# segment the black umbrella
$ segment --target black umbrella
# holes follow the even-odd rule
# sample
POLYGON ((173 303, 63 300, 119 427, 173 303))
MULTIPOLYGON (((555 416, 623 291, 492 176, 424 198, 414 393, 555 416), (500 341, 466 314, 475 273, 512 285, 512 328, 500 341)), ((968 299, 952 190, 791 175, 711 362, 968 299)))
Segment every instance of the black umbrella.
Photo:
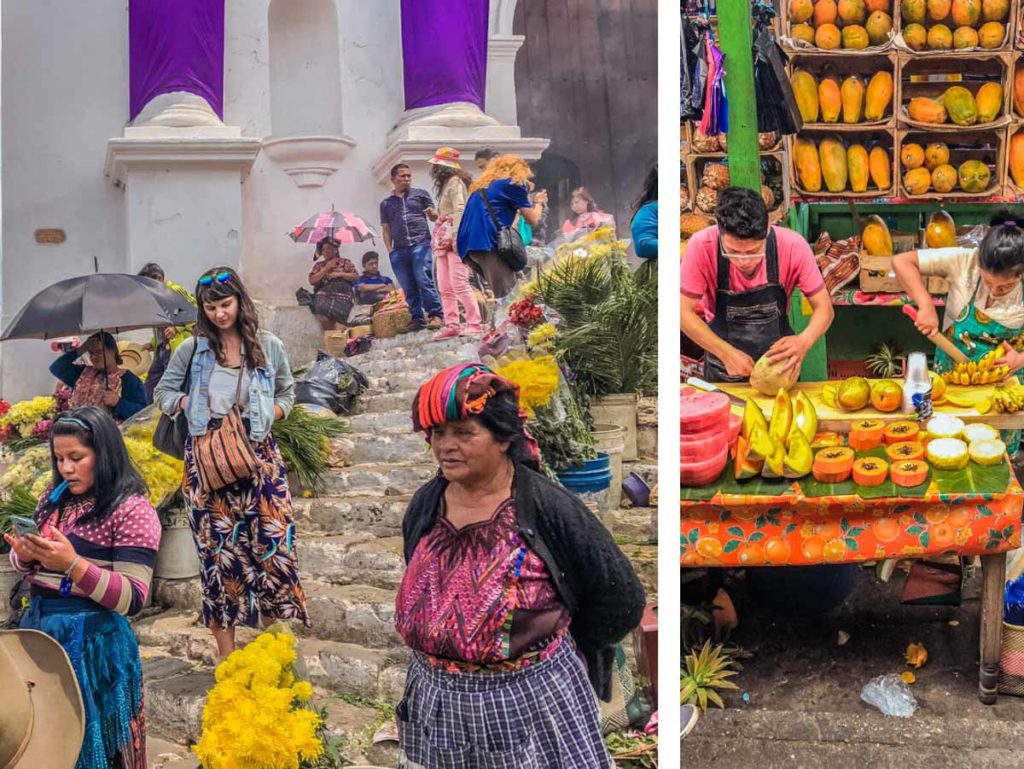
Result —
POLYGON ((117 333, 134 329, 193 323, 196 319, 196 310, 186 298, 160 281, 131 274, 101 273, 66 279, 43 289, 24 306, 4 333, 0 340, 37 338, 43 339, 74 335, 88 335, 101 330, 117 333))

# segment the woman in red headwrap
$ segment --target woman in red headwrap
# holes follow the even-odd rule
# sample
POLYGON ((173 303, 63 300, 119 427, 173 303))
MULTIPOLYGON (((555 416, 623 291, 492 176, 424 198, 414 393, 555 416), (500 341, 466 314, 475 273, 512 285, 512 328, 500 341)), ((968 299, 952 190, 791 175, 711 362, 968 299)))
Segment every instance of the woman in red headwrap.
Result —
POLYGON ((441 372, 420 388, 413 405, 414 430, 425 432, 439 466, 439 474, 414 495, 402 524, 407 567, 396 601, 396 628, 413 653, 404 697, 397 710, 401 749, 400 767, 440 769, 469 766, 612 767, 612 762, 602 740, 596 696, 609 700, 615 643, 640 622, 645 595, 632 567, 601 522, 578 499, 540 473, 539 456, 518 401, 518 387, 479 363, 456 366, 441 372))

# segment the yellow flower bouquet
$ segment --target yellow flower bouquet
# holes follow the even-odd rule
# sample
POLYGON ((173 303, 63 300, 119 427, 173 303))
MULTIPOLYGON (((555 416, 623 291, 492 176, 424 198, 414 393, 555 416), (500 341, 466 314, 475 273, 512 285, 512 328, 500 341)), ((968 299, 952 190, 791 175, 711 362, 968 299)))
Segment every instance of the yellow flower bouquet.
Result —
POLYGON ((320 716, 305 706, 313 694, 311 683, 295 680, 294 665, 296 658, 293 635, 267 632, 261 635, 243 648, 232 653, 216 670, 216 683, 209 693, 203 713, 203 732, 194 750, 204 769, 299 769, 302 762, 316 761, 324 752, 320 716))
POLYGON ((559 388, 560 374, 558 365, 553 355, 542 355, 532 358, 502 359, 495 370, 497 374, 519 385, 520 404, 530 418, 534 418, 536 409, 548 405, 559 388))

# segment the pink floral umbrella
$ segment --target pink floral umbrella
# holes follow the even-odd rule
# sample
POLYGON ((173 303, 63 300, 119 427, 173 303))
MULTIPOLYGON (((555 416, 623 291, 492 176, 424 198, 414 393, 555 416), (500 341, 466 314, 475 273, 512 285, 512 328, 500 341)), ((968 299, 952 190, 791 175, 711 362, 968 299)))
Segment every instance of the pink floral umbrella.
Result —
POLYGON ((362 218, 352 212, 336 211, 332 207, 331 211, 315 214, 293 228, 288 234, 295 243, 316 243, 323 238, 331 236, 343 244, 350 244, 369 240, 373 241, 377 234, 362 218))

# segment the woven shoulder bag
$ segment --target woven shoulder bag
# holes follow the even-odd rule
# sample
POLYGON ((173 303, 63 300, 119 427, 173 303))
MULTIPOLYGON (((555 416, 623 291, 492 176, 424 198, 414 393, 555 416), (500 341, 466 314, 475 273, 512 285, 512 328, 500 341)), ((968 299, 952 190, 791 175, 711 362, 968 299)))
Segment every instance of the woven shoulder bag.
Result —
POLYGON ((259 462, 248 436, 238 404, 245 367, 243 359, 236 388, 235 403, 216 428, 209 428, 203 436, 194 437, 192 443, 193 453, 202 487, 208 492, 219 490, 251 476, 256 472, 259 462))

